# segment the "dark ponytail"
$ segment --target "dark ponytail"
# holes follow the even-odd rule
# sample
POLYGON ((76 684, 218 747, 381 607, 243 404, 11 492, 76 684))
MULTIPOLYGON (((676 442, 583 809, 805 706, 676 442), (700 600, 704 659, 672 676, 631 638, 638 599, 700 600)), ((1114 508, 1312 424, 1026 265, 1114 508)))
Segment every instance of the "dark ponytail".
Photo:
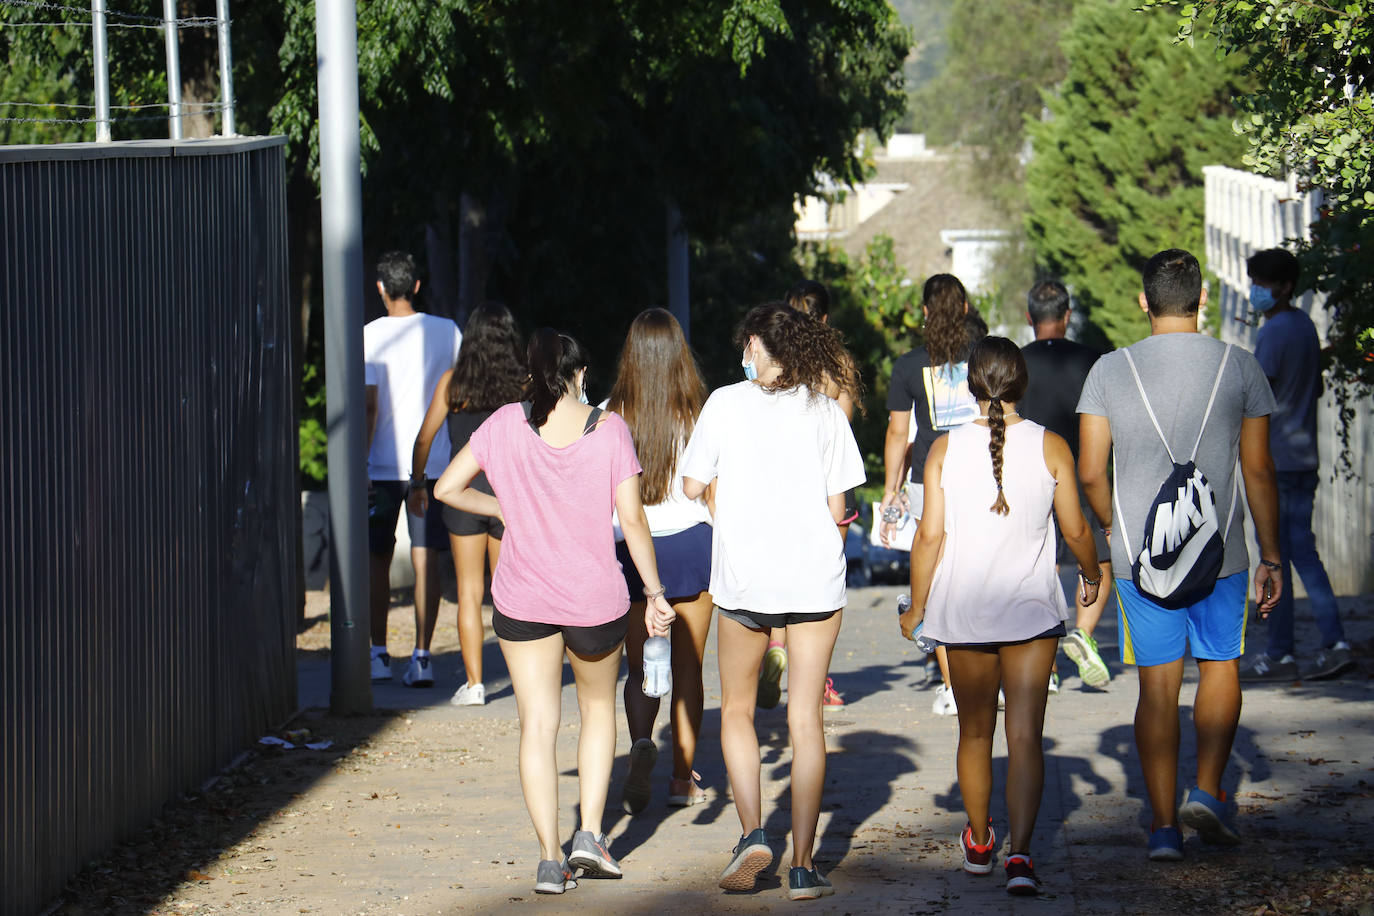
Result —
POLYGON ((989 449, 998 496, 989 510, 1002 516, 1009 514, 1009 506, 1004 496, 1002 475, 1006 428, 1003 402, 1018 403, 1024 395, 1028 384, 1028 371, 1019 347, 1004 337, 986 337, 975 344, 968 360, 968 384, 970 392, 978 401, 989 401, 988 422, 990 433, 989 449))
POLYGON ((570 336, 546 327, 537 329, 530 338, 527 351, 532 406, 530 420, 536 428, 543 426, 555 405, 575 379, 577 372, 587 366, 587 359, 581 346, 570 336))

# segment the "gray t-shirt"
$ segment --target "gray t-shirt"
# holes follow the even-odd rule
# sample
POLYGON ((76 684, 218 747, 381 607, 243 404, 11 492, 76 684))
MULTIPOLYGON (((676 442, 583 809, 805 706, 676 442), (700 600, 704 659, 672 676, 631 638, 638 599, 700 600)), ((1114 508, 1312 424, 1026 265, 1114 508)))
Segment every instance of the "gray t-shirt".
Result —
MULTIPOLYGON (((1170 459, 1150 420, 1122 350, 1104 355, 1090 371, 1077 407, 1078 413, 1107 417, 1111 429, 1118 508, 1114 507, 1111 547, 1115 577, 1130 577, 1131 560, 1117 531, 1124 529, 1135 551, 1142 549, 1147 511, 1171 469, 1170 459)), ((1218 520, 1230 519, 1224 527, 1225 553, 1221 577, 1248 570, 1249 561, 1243 530, 1243 509, 1233 511, 1233 481, 1237 466, 1242 418, 1265 416, 1274 410, 1274 399, 1268 383, 1253 354, 1233 346, 1195 460, 1212 487, 1217 503, 1218 520)), ((1148 399, 1177 461, 1186 463, 1196 440, 1226 344, 1198 333, 1172 333, 1152 336, 1129 347, 1148 399)))

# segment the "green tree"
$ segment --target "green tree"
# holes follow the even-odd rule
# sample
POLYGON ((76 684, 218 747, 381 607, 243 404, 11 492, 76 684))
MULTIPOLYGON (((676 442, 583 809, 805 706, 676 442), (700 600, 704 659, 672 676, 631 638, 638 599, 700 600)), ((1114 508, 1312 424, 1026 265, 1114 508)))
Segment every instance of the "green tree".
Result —
POLYGON ((1045 95, 1048 117, 1028 124, 1034 152, 1026 176, 1029 210, 1024 227, 1040 265, 1072 286, 1077 302, 1114 345, 1128 344, 1148 334, 1148 323, 1137 306, 1141 269, 1154 252, 1175 246, 1201 252, 1204 220, 1203 165, 1239 163, 1244 144, 1230 126, 1235 113, 1230 100, 1248 87, 1238 56, 1218 56, 1208 42, 1187 50, 1174 47, 1175 20, 1159 12, 1139 14, 1128 3, 1096 0, 1080 5, 1062 42, 1068 73, 1056 91, 1045 95))
POLYGON ((1182 5, 1180 33, 1190 44, 1204 40, 1215 42, 1219 54, 1241 54, 1254 83, 1237 101, 1243 113, 1236 127, 1250 142, 1245 164, 1269 175, 1299 174, 1307 186, 1324 191, 1326 206, 1301 254, 1306 274, 1325 293, 1332 320, 1327 333, 1336 380, 1358 383, 1366 393, 1374 381, 1374 261, 1368 253, 1374 249, 1374 104, 1371 100, 1371 82, 1374 78, 1374 17, 1367 2, 1241 2, 1237 0, 1205 0, 1182 5))

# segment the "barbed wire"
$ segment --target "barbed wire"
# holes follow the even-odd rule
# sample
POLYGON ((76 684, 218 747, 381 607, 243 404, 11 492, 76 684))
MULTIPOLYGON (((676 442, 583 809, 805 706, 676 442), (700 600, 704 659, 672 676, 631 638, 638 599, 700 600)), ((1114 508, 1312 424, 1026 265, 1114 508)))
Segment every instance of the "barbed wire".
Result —
MULTIPOLYGON (((40 103, 0 101, 0 107, 57 108, 69 108, 95 111, 97 106, 75 103, 48 102, 40 103)), ((107 108, 112 111, 117 110, 135 111, 147 108, 171 108, 171 102, 155 102, 126 105, 111 105, 107 108)), ((227 107, 223 102, 204 102, 184 101, 179 103, 181 107, 211 108, 216 107, 227 107)))
MULTIPOLYGON (((92 124, 101 123, 101 119, 95 118, 40 118, 0 117, 0 123, 49 124, 92 124)), ((166 113, 157 115, 130 115, 107 118, 103 123, 124 123, 134 121, 166 121, 169 117, 166 113)), ((193 103, 202 104, 208 107, 191 114, 205 114, 230 107, 223 103, 193 103)))
MULTIPOLYGON (((168 21, 160 17, 108 9, 105 13, 108 28, 137 29, 163 29, 168 21), (110 16, 134 20, 130 22, 109 22, 110 16)), ((0 0, 0 6, 44 10, 52 10, 79 13, 87 17, 93 17, 92 11, 87 7, 56 3, 49 0, 0 0)), ((70 20, 35 22, 0 22, 0 27, 47 27, 64 26, 93 27, 93 18, 85 20, 70 20)), ((177 18, 170 21, 175 27, 204 27, 217 26, 220 21, 217 17, 200 16, 177 18)))

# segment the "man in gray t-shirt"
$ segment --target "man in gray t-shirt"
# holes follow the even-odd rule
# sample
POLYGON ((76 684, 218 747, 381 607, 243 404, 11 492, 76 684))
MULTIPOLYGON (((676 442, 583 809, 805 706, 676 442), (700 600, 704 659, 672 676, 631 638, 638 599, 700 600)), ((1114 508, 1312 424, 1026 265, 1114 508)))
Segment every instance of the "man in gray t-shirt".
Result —
POLYGON ((1237 459, 1261 552, 1261 564, 1255 573, 1255 598, 1262 616, 1271 611, 1281 592, 1275 476, 1268 443, 1268 418, 1275 404, 1267 382, 1252 354, 1197 333, 1198 312, 1206 297, 1197 260, 1185 250, 1173 249, 1156 254, 1145 267, 1140 305, 1150 319, 1152 336, 1127 348, 1141 379, 1139 388, 1123 350, 1104 355, 1089 372, 1080 400, 1080 478, 1093 510, 1117 536, 1110 539, 1121 617, 1122 661, 1137 665, 1140 688, 1134 731, 1153 813, 1148 853, 1153 860, 1182 858, 1180 822, 1199 830, 1205 841, 1231 844, 1239 839, 1224 822, 1220 783, 1239 718, 1241 701, 1238 662, 1244 635, 1248 557, 1235 484, 1237 459), (1211 485, 1226 549, 1218 580, 1210 596, 1184 608, 1168 610, 1132 584, 1129 549, 1141 550, 1149 509, 1173 465, 1145 406, 1140 386, 1177 461, 1185 463, 1197 442, 1196 463, 1211 485), (1178 761, 1178 705, 1185 641, 1198 663, 1200 680, 1194 707, 1198 752, 1197 784, 1175 816, 1178 761), (1115 492, 1108 480, 1108 458, 1114 450, 1115 492), (1206 407, 1215 383, 1217 393, 1209 415, 1206 407))

